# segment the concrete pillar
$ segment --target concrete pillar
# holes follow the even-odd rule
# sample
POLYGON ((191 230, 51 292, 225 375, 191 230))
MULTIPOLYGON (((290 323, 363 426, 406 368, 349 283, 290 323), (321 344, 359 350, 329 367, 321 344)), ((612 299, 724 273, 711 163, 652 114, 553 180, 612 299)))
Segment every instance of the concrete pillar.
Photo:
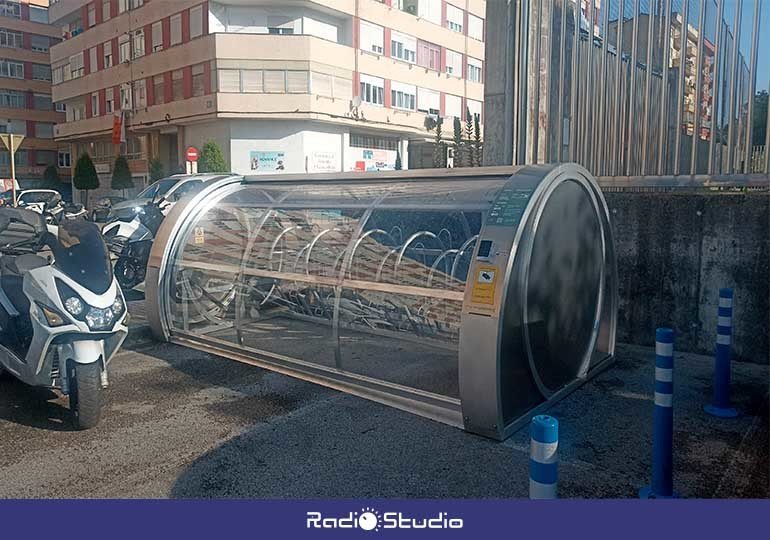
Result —
POLYGON ((508 15, 508 0, 487 0, 485 48, 485 97, 484 140, 483 165, 510 165, 511 161, 506 160, 506 127, 512 119, 506 117, 506 99, 512 99, 512 96, 506 96, 506 54, 508 39, 506 30, 508 15))

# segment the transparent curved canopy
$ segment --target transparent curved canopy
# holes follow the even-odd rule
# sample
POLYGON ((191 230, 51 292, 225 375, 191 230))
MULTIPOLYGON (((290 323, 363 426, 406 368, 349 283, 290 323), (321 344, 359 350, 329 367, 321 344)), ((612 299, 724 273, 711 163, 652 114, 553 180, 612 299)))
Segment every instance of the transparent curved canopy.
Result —
POLYGON ((218 182, 193 199, 179 204, 164 224, 153 252, 158 268, 148 271, 148 302, 153 294, 165 337, 256 363, 468 428, 461 412, 479 391, 499 404, 500 426, 507 425, 563 387, 584 376, 594 356, 611 355, 610 330, 605 329, 603 346, 596 347, 603 303, 612 312, 607 296, 607 220, 600 193, 584 178, 544 190, 557 176, 544 169, 535 174, 504 172, 442 176, 394 174, 381 180, 369 175, 360 179, 309 178, 300 181, 252 180, 235 177, 218 182), (490 361, 500 366, 494 375, 512 389, 499 392, 484 370, 490 361), (482 389, 473 381, 478 376, 484 380, 482 389), (565 348, 574 350, 573 357, 564 357, 565 348), (519 245, 527 255, 515 254, 519 245))

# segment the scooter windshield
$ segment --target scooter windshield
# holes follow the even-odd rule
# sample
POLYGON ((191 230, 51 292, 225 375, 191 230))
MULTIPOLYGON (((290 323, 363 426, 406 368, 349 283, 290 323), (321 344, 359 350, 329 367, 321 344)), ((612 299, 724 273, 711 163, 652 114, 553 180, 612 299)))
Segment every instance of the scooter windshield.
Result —
POLYGON ((55 261, 54 265, 68 276, 84 287, 97 294, 103 294, 111 286, 113 275, 108 250, 97 225, 86 221, 73 220, 63 222, 58 229, 58 240, 52 248, 55 261))

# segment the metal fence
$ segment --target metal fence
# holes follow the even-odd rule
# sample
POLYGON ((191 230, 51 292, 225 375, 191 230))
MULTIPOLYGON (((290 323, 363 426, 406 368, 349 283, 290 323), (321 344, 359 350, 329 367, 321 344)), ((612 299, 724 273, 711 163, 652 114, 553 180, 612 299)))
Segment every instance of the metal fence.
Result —
POLYGON ((506 17, 487 17, 487 117, 485 139, 486 164, 519 164, 576 161, 598 176, 728 174, 769 172, 768 151, 767 109, 756 105, 762 98, 758 91, 770 88, 770 81, 758 81, 757 73, 770 80, 770 51, 759 46, 770 39, 770 1, 760 0, 532 0, 503 0, 504 5, 488 0, 488 8, 506 17), (496 94, 505 104, 493 111, 496 88, 505 88, 496 94), (495 43, 504 44, 505 54, 494 48, 495 43), (504 121, 489 118, 498 111, 504 121))

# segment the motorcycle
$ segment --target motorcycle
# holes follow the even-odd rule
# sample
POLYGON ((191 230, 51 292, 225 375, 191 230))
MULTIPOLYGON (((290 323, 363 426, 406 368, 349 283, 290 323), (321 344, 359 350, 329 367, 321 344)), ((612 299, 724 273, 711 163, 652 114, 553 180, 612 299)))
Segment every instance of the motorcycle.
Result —
POLYGON ((158 203, 153 199, 141 208, 130 222, 116 221, 106 226, 102 232, 111 252, 117 259, 115 263, 114 270, 117 281, 125 291, 134 288, 145 280, 147 265, 155 237, 165 216, 158 203))
POLYGON ((88 429, 97 425, 102 413, 103 391, 108 385, 107 369, 110 361, 119 349, 128 334, 126 304, 112 271, 107 248, 96 225, 86 221, 66 221, 55 228, 48 227, 42 214, 20 208, 0 207, 0 371, 5 370, 26 384, 58 389, 68 397, 77 429, 88 429))

